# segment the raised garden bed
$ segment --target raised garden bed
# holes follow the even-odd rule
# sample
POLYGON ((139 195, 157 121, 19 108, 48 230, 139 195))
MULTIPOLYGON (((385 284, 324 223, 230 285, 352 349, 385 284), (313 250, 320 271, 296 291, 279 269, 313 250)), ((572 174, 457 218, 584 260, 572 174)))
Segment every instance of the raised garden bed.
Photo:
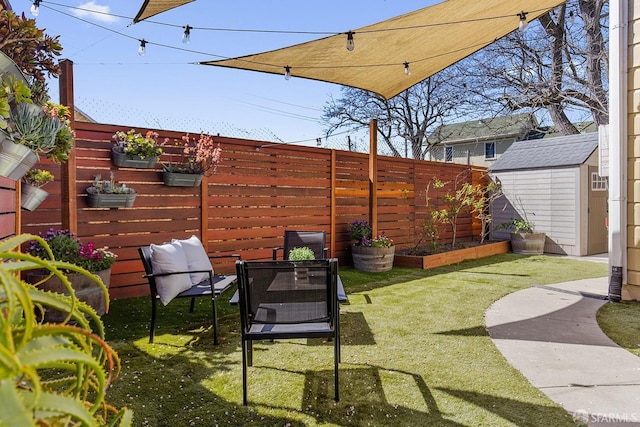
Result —
POLYGON ((394 259, 394 267, 403 267, 425 269, 429 269, 457 263, 466 260, 483 258, 498 254, 507 253, 510 251, 510 241, 501 241, 499 242, 493 242, 466 248, 453 250, 429 255, 408 255, 396 253, 394 259))

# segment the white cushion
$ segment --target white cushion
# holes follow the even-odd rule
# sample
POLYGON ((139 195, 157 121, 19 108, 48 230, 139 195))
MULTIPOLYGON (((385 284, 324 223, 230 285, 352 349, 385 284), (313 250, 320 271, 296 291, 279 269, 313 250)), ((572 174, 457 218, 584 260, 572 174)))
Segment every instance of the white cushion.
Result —
MULTIPOLYGON (((186 255, 189 271, 208 270, 213 271, 212 265, 206 252, 201 242, 197 236, 194 235, 188 239, 180 240, 174 239, 172 242, 180 245, 186 255)), ((209 278, 208 273, 190 273, 191 284, 195 285, 209 278)))
MULTIPOLYGON (((180 244, 175 243, 168 243, 159 245, 150 244, 152 269, 154 274, 175 272, 188 271, 188 265, 186 255, 180 244)), ((180 293, 191 288, 192 284, 188 273, 161 277, 156 278, 157 291, 161 301, 165 306, 180 293)))

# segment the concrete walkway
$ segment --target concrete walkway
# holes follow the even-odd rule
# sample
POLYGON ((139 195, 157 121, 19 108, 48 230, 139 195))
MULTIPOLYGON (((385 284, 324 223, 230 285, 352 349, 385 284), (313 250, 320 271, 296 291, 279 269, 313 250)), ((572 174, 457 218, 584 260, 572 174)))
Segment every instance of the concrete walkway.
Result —
POLYGON ((535 286, 510 294, 493 304, 485 314, 485 324, 494 343, 511 365, 517 369, 535 386, 573 415, 575 419, 585 422, 590 426, 640 426, 640 358, 619 347, 602 332, 596 321, 596 313, 601 306, 607 303, 608 279, 604 277, 544 286, 535 286))

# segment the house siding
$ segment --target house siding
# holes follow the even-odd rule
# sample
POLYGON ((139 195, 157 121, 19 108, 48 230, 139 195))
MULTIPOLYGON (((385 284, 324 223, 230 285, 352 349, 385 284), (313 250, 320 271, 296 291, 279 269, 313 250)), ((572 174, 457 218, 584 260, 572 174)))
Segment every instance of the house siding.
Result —
MULTIPOLYGON (((573 255, 580 255, 580 231, 578 227, 580 220, 581 191, 575 191, 580 185, 580 168, 575 166, 570 168, 559 168, 510 171, 505 171, 493 174, 492 177, 500 179, 505 196, 492 205, 493 224, 496 226, 515 217, 525 218, 529 221, 535 223, 535 232, 544 232, 547 236, 544 252, 573 255)), ((492 239, 509 239, 509 231, 503 230, 497 230, 492 233, 492 239)))
POLYGON ((628 5, 629 15, 628 38, 629 42, 628 57, 628 127, 628 180, 627 251, 627 285, 623 290, 623 299, 640 299, 640 4, 633 0, 629 0, 628 5))

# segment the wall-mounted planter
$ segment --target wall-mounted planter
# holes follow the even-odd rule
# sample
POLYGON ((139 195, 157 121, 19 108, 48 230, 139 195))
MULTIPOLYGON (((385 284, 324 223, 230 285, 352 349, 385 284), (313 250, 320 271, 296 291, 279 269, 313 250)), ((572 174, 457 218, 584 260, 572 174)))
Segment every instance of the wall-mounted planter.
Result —
POLYGON ((140 156, 135 155, 131 156, 123 152, 120 147, 112 147, 111 152, 112 160, 115 166, 121 167, 151 169, 155 167, 159 158, 157 156, 151 157, 140 158, 140 156))
POLYGON ((129 193, 110 193, 106 194, 102 193, 96 193, 92 187, 86 189, 87 196, 87 203, 90 208, 109 208, 132 207, 134 203, 137 193, 133 190, 129 193))
POLYGON ((467 248, 449 251, 431 255, 417 256, 419 255, 405 255, 395 254, 394 266, 411 268, 428 269, 454 264, 465 260, 478 259, 498 254, 508 253, 510 250, 510 241, 500 241, 467 248))
POLYGON ((39 158, 36 152, 21 144, 17 144, 6 138, 2 137, 3 139, 2 144, 0 144, 0 175, 13 180, 16 181, 20 180, 26 173, 30 169, 36 164, 39 158))
POLYGON ((49 193, 42 189, 34 186, 26 184, 22 184, 21 189, 21 207, 26 210, 33 211, 46 199, 49 193))
POLYGON ((202 175, 198 174, 190 174, 169 172, 163 171, 163 180, 165 185, 170 186, 200 186, 202 179, 202 175))

